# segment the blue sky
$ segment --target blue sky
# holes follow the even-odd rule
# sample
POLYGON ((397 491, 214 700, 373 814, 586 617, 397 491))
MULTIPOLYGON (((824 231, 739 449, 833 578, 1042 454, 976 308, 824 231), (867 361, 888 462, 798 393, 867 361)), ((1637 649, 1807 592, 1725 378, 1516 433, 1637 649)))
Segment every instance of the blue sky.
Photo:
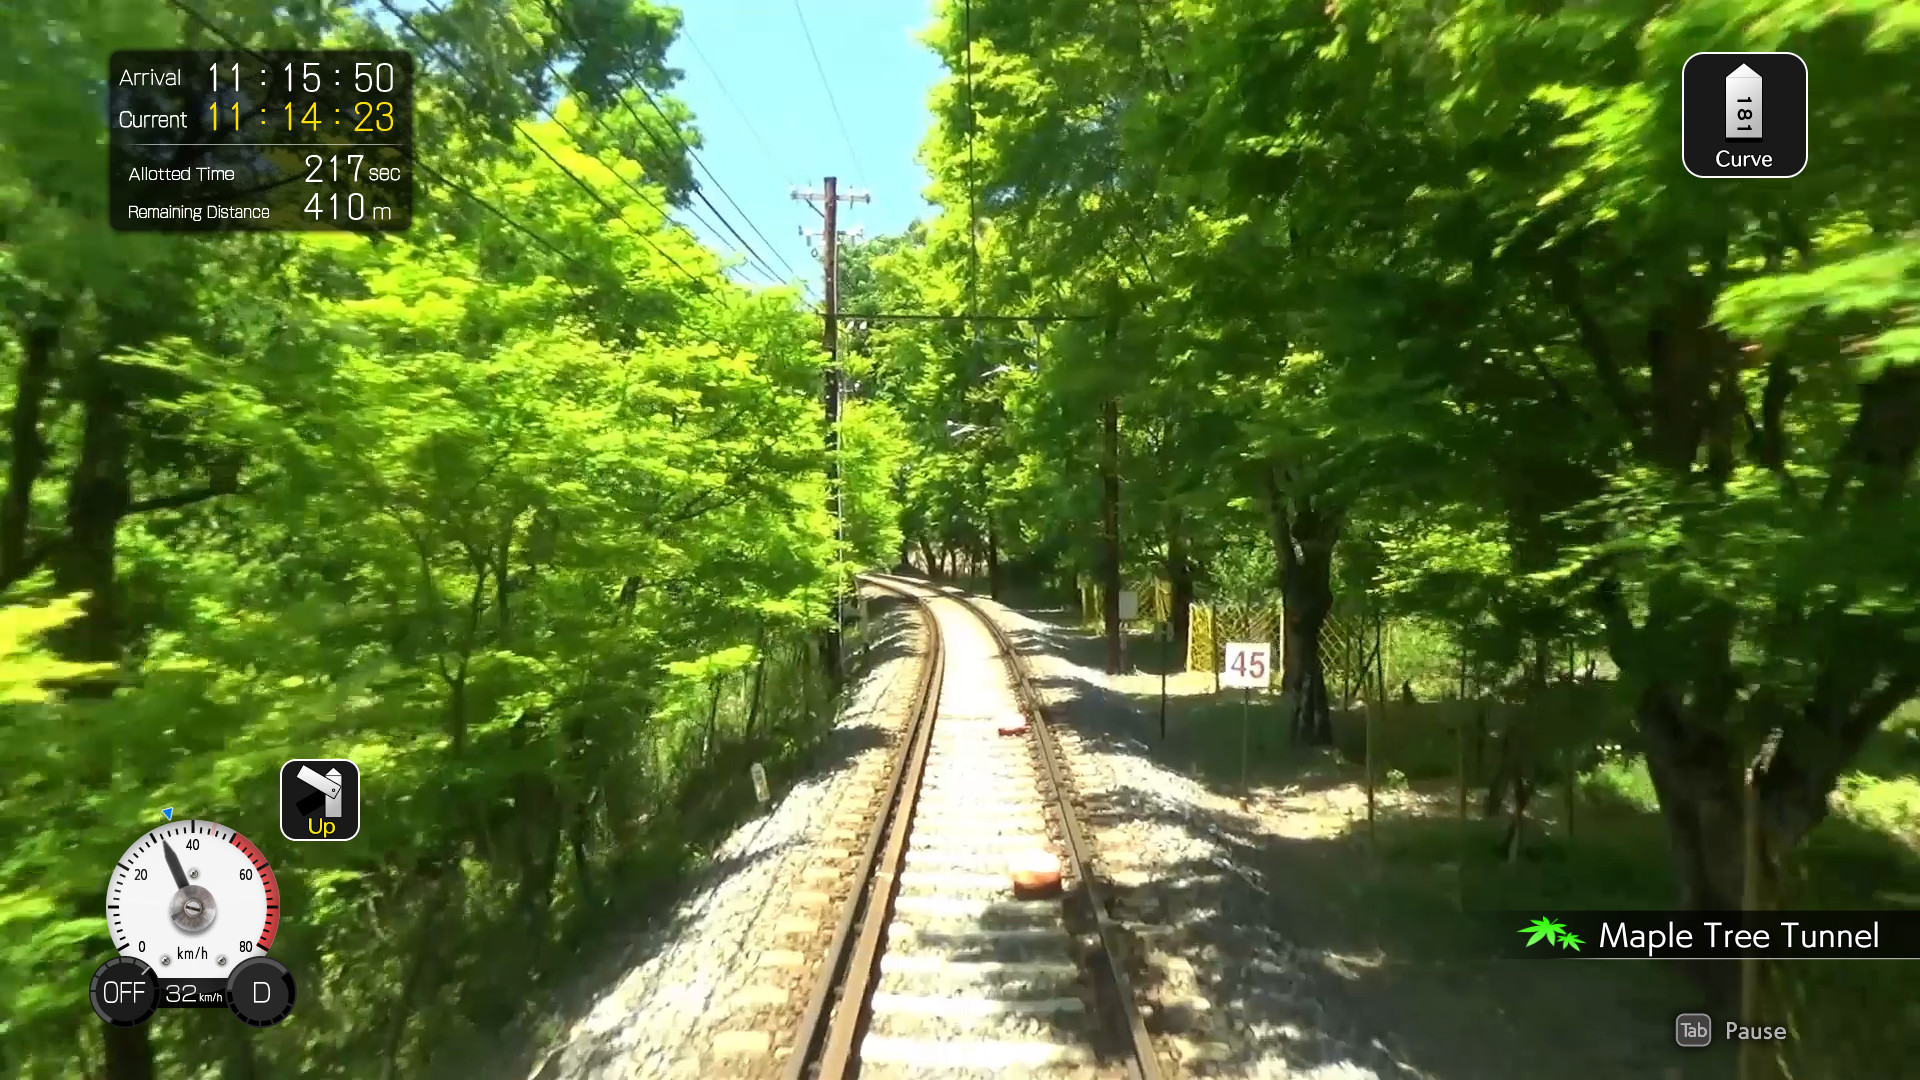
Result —
MULTIPOLYGON (((683 6, 683 32, 669 59, 685 75, 673 92, 693 110, 704 144, 699 158, 786 262, 817 287, 819 266, 798 228, 818 229, 821 217, 788 196, 791 186, 817 189, 825 175, 836 175, 842 188, 870 189, 872 202, 842 207, 842 229, 864 226, 867 237, 898 231, 929 210, 922 195, 930 180, 916 158, 929 124, 928 93, 944 72, 938 57, 915 38, 934 19, 930 0, 796 0, 820 60, 817 68, 793 0, 696 0, 683 6), (821 77, 822 67, 846 130, 836 123, 821 77)), ((787 270, 710 181, 706 195, 784 280, 787 270)), ((717 249, 731 253, 737 246, 728 234, 709 229, 682 212, 686 225, 717 249)), ((696 199, 700 215, 712 218, 696 199)))

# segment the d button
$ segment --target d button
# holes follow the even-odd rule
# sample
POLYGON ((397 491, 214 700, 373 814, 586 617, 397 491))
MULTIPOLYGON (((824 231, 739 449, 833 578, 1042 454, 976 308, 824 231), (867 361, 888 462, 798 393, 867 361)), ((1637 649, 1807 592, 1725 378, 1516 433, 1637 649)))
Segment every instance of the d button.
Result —
POLYGON ((228 984, 228 1004, 234 1015, 247 1024, 258 1027, 269 1027, 278 1024, 290 1013, 295 999, 295 983, 290 971, 282 964, 270 957, 256 956, 237 965, 230 976, 228 984))

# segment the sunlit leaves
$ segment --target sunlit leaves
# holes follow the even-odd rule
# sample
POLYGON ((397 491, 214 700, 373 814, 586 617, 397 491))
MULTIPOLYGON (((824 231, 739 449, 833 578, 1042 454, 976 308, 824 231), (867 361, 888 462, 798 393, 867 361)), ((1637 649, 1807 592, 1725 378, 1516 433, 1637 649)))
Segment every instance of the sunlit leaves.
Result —
MULTIPOLYGON (((241 828, 277 856, 289 919, 275 950, 322 990, 292 1039, 260 1051, 256 1066, 276 1075, 364 1077, 397 1051, 407 1072, 457 1032, 501 1029, 574 934, 611 900, 602 882, 671 851, 659 874, 681 865, 683 795, 712 796, 711 770, 743 735, 744 705, 712 731, 719 694, 757 694, 754 735, 775 755, 803 744, 826 691, 809 644, 842 572, 825 497, 817 321, 785 290, 749 295, 720 276, 720 260, 661 218, 663 199, 686 188, 684 154, 641 94, 613 97, 634 70, 663 90, 674 14, 642 4, 479 2, 416 18, 480 74, 490 134, 448 94, 450 71, 426 72, 421 157, 494 207, 422 179, 415 228, 404 236, 123 237, 107 230, 97 199, 102 142, 92 88, 106 50, 181 39, 179 14, 149 5, 8 7, 0 38, 0 354, 11 398, 30 331, 58 329, 39 427, 47 458, 31 481, 27 547, 62 550, 81 459, 129 488, 113 537, 115 665, 77 664, 57 652, 76 600, 22 604, 47 575, 26 579, 0 623, 0 1072, 38 1077, 94 1072, 96 1023, 72 989, 103 956, 102 870, 165 804, 241 828), (353 845, 291 858, 271 842, 277 769, 295 755, 353 758, 366 777, 367 826, 353 845), (560 107, 570 128, 595 131, 593 105, 616 133, 585 147, 526 111, 550 60, 574 72, 586 96, 560 107), (51 696, 52 686, 116 675, 119 693, 51 696), (515 991, 494 995, 471 964, 483 950, 515 991), (414 1009, 439 1043, 385 1034, 414 1009), (516 119, 590 191, 510 131, 516 119), (615 151, 636 138, 657 151, 638 166, 615 151), (406 965, 425 949, 439 954, 423 982, 406 965)), ((888 475, 902 460, 898 424, 878 410, 853 416, 847 452, 858 558, 898 542, 888 475)), ((166 1022, 155 1024, 163 1070, 212 1070, 225 1050, 166 1022)), ((313 4, 277 5, 278 36, 321 28, 313 4)), ((244 40, 274 20, 243 3, 218 14, 244 40)), ((347 22, 339 34, 378 38, 378 27, 347 22)))
POLYGON ((1875 244, 1864 251, 1803 272, 1766 276, 1734 286, 1720 298, 1716 316, 1731 327, 1761 339, 1784 343, 1783 334, 1814 320, 1846 337, 1845 351, 1856 361, 1861 379, 1871 379, 1887 366, 1920 363, 1920 242, 1908 239, 1875 244))

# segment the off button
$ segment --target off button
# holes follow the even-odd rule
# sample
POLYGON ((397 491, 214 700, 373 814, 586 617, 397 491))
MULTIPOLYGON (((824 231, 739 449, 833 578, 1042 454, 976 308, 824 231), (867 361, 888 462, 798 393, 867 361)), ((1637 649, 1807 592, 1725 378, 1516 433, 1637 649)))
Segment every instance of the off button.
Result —
POLYGON ((159 1006, 159 982, 150 966, 137 957, 125 956, 107 961, 98 968, 91 982, 90 999, 94 1011, 105 1023, 130 1028, 145 1023, 159 1006))
POLYGON ((278 1024, 290 1013, 295 999, 295 983, 290 971, 282 964, 270 957, 258 956, 241 962, 231 973, 228 984, 228 1004, 234 1015, 247 1024, 258 1027, 269 1027, 278 1024))

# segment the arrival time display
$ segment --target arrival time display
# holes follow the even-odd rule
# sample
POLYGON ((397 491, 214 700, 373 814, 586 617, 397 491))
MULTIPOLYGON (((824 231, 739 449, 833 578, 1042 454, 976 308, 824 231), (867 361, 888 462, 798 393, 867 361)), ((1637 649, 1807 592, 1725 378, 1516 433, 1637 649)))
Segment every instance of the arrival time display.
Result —
POLYGON ((113 228, 123 231, 319 230, 402 231, 411 225, 413 194, 413 59, 406 52, 354 50, 143 50, 114 52, 109 61, 109 195, 113 228))

